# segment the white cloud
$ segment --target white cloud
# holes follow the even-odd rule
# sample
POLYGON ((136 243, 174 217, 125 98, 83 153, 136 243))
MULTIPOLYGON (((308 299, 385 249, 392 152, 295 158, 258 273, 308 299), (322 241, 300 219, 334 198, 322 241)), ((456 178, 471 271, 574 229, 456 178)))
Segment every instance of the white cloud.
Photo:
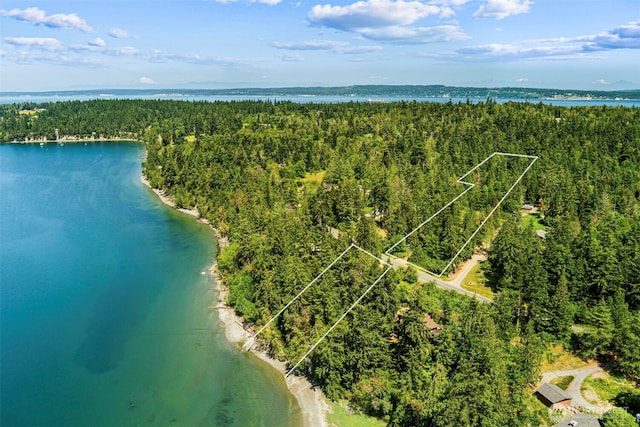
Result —
POLYGON ((62 49, 62 45, 60 41, 54 38, 28 37, 5 37, 4 40, 6 43, 16 46, 21 46, 30 47, 47 50, 58 50, 62 49))
POLYGON ((142 52, 138 49, 132 46, 114 47, 108 47, 103 39, 97 38, 84 45, 73 45, 69 46, 69 50, 80 54, 85 54, 89 52, 97 53, 105 55, 117 57, 122 56, 142 56, 142 52))
POLYGON ((195 54, 178 54, 170 53, 159 50, 154 50, 150 52, 145 52, 142 56, 150 62, 155 63, 165 63, 174 62, 195 64, 202 65, 215 65, 225 67, 232 67, 240 65, 245 65, 243 62, 236 58, 231 57, 211 56, 195 54))
POLYGON ((59 14, 47 15, 45 11, 36 7, 31 7, 24 9, 0 10, 0 15, 7 17, 11 17, 21 21, 39 25, 44 25, 51 28, 64 29, 73 29, 85 32, 93 32, 93 29, 87 24, 85 20, 74 13, 70 14, 59 14))
POLYGON ((7 55, 12 62, 23 65, 37 65, 46 64, 75 67, 106 67, 108 64, 95 58, 75 55, 68 55, 64 52, 56 51, 48 51, 20 51, 7 55))
POLYGON ((449 8, 425 4, 417 1, 367 0, 358 2, 345 6, 317 5, 312 8, 308 15, 310 23, 314 25, 334 28, 344 31, 359 32, 365 29, 369 29, 401 25, 408 25, 429 15, 448 14, 449 8))
POLYGON ((300 51, 326 50, 344 54, 364 54, 379 51, 383 49, 382 46, 373 46, 369 45, 363 46, 354 46, 346 42, 327 40, 307 40, 309 41, 297 42, 272 42, 271 46, 280 49, 300 51))
POLYGON ((479 9, 473 14, 473 17, 480 18, 490 18, 503 19, 510 16, 529 12, 531 4, 534 3, 530 0, 488 0, 485 4, 481 5, 479 9))
POLYGON ((583 37, 588 41, 584 45, 584 50, 587 51, 604 50, 625 49, 640 49, 640 20, 636 21, 633 21, 628 24, 617 27, 608 32, 596 35, 597 36, 583 37))
MULTIPOLYGON (((114 59, 109 59, 104 57, 125 58, 128 62, 132 59, 152 63, 186 63, 200 65, 209 65, 222 67, 251 66, 236 58, 193 54, 178 54, 165 52, 158 50, 140 50, 132 46, 112 47, 102 44, 97 38, 83 45, 64 46, 57 39, 47 38, 15 37, 8 37, 3 39, 5 43, 16 46, 18 48, 5 54, 3 60, 21 64, 45 64, 89 66, 93 67, 98 66, 102 67, 115 64, 114 59)), ((151 78, 145 82, 152 85, 151 78)))
POLYGON ((232 67, 243 66, 251 68, 251 65, 237 58, 229 57, 165 52, 160 50, 142 50, 133 46, 111 46, 103 39, 99 37, 90 40, 83 44, 76 44, 64 45, 56 38, 24 37, 6 37, 2 39, 3 47, 11 45, 16 48, 3 53, 3 60, 21 64, 43 64, 100 66, 119 64, 114 60, 107 57, 122 58, 127 65, 133 61, 153 63, 183 63, 224 67, 232 67))
POLYGON ((529 81, 529 79, 527 78, 518 78, 517 80, 516 78, 516 83, 525 83, 529 81))
POLYGON ((471 46, 457 50, 455 54, 447 57, 447 59, 460 60, 513 60, 546 58, 551 59, 566 59, 585 58, 594 53, 622 49, 640 49, 640 19, 597 35, 586 35, 570 38, 566 37, 543 39, 527 40, 510 44, 491 44, 471 46))
POLYGON ((103 53, 114 56, 129 56, 138 55, 140 52, 137 48, 129 46, 128 46, 123 47, 109 48, 103 50, 103 53))
POLYGON ((133 34, 126 30, 121 28, 113 27, 107 32, 110 37, 122 39, 120 38, 137 38, 137 36, 133 35, 133 34))
POLYGON ((315 5, 308 14, 308 18, 311 25, 333 28, 343 31, 357 33, 364 37, 372 40, 400 44, 407 44, 428 43, 468 39, 467 35, 457 25, 421 26, 412 25, 420 20, 432 16, 444 18, 454 15, 454 11, 448 6, 458 6, 464 4, 468 0, 440 0, 428 4, 417 1, 389 0, 363 0, 345 6, 315 5))
POLYGON ((609 82, 603 79, 600 79, 593 82, 592 82, 593 84, 602 85, 608 85, 609 83, 609 82))
POLYGON ((581 52, 580 46, 573 46, 569 45, 561 46, 526 46, 515 44, 488 44, 486 45, 473 46, 457 50, 457 52, 462 58, 471 59, 489 59, 512 60, 533 58, 572 57, 581 52))
POLYGON ((277 55, 278 58, 285 62, 300 62, 304 61, 304 58, 299 54, 295 53, 293 54, 287 54, 277 55))
POLYGON ((384 41, 392 43, 417 44, 454 41, 457 40, 464 40, 469 38, 459 27, 451 25, 442 25, 444 26, 426 27, 396 26, 377 29, 366 30, 362 32, 363 36, 370 39, 380 41, 384 41))
POLYGON ((383 46, 355 46, 351 47, 348 47, 340 49, 339 52, 340 53, 355 55, 370 53, 377 52, 383 50, 383 46))
POLYGON ((617 27, 612 30, 610 34, 616 35, 623 38, 640 38, 640 20, 636 20, 638 21, 633 21, 628 24, 617 27))
POLYGON ((337 49, 348 45, 344 42, 333 41, 329 40, 308 40, 310 41, 296 42, 280 42, 276 41, 272 43, 272 46, 279 49, 296 50, 332 50, 337 49))
POLYGON ((449 6, 461 6, 471 1, 472 0, 440 0, 439 1, 435 1, 432 3, 442 4, 440 5, 449 6))
POLYGON ((89 41, 88 44, 89 46, 98 47, 105 47, 106 45, 105 41, 101 38, 96 38, 96 39, 89 41))
POLYGON ((106 46, 106 43, 102 43, 98 40, 94 40, 84 45, 73 45, 69 46, 68 50, 81 54, 85 54, 89 52, 112 56, 140 56, 142 52, 138 49, 130 46, 118 47, 110 47, 106 46))
POLYGON ((158 82, 148 77, 144 76, 137 80, 138 83, 148 85, 157 85, 158 83, 158 82))

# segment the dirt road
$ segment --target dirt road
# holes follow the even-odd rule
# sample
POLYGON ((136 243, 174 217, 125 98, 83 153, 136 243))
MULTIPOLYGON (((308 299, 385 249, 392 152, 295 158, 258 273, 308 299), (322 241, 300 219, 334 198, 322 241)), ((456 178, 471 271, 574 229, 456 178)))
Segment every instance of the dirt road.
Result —
POLYGON ((586 378, 595 373, 603 370, 599 365, 591 365, 586 367, 582 368, 544 373, 540 383, 550 382, 554 378, 566 376, 573 376, 574 378, 567 388, 566 392, 572 397, 572 405, 578 407, 582 407, 587 409, 596 413, 601 413, 608 409, 590 403, 582 396, 581 389, 583 383, 586 378))

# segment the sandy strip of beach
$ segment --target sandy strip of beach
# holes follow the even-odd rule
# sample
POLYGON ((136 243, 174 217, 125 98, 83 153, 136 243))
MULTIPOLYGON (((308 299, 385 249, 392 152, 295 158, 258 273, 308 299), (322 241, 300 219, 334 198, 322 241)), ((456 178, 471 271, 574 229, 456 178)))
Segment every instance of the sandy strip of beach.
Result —
POLYGON ((179 211, 184 213, 195 217, 208 224, 205 218, 200 218, 200 213, 195 209, 191 209, 177 208, 174 200, 169 197, 162 191, 158 189, 152 187, 146 177, 142 174, 141 180, 144 185, 152 190, 159 198, 163 203, 179 211))
MULTIPOLYGON (((301 410, 304 427, 327 427, 326 414, 330 409, 320 389, 314 388, 306 378, 292 375, 286 378, 286 383, 289 390, 296 399, 301 410)), ((217 271, 217 264, 211 270, 217 284, 217 302, 211 307, 217 311, 226 339, 230 342, 241 346, 252 338, 251 334, 243 328, 243 319, 235 314, 234 310, 226 304, 228 293, 228 289, 224 284, 217 271)), ((153 191, 163 203, 179 211, 197 218, 201 221, 210 225, 206 219, 200 217, 200 213, 195 209, 175 208, 175 202, 161 191, 152 187, 144 175, 141 177, 142 183, 153 191)), ((271 357, 266 352, 251 350, 254 355, 271 366, 284 376, 286 369, 285 364, 271 357)), ((220 235, 219 231, 214 228, 215 235, 218 240, 218 246, 222 248, 228 245, 228 241, 220 235)))
MULTIPOLYGON (((326 419, 326 412, 330 409, 320 389, 314 389, 306 378, 292 375, 286 378, 286 383, 289 390, 296 399, 301 409, 304 427, 324 427, 328 426, 326 419)), ((215 307, 219 314, 219 318, 224 327, 225 335, 228 341, 242 345, 252 339, 252 335, 242 327, 242 319, 235 314, 234 310, 225 304, 228 292, 228 289, 223 288, 219 291, 217 304, 215 307)), ((266 353, 261 351, 251 350, 254 355, 271 366, 283 375, 286 373, 286 364, 271 357, 266 353)), ((222 284, 216 272, 214 272, 217 283, 222 284)))

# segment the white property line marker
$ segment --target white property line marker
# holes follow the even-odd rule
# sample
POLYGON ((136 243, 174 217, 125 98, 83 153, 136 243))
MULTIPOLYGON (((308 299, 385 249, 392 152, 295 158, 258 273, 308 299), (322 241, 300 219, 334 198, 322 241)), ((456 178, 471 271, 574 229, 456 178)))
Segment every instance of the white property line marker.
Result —
POLYGON ((253 336, 249 341, 243 345, 243 348, 250 350, 257 336, 262 332, 280 315, 295 301, 314 283, 354 246, 354 244, 352 244, 337 257, 318 275, 308 284, 293 298, 275 315, 257 332, 253 336), (251 346, 247 347, 250 342, 251 346))
POLYGON ((340 259, 351 249, 354 248, 371 257, 388 267, 392 267, 392 264, 374 255, 358 246, 354 242, 350 246, 337 257, 319 274, 309 283, 293 298, 276 314, 243 345, 243 349, 250 350, 255 342, 256 337, 261 333, 296 300, 306 291, 340 259))
POLYGON ((393 266, 388 266, 387 268, 365 291, 343 314, 325 333, 320 339, 316 341, 303 357, 299 359, 297 363, 285 374, 285 377, 288 377, 297 367, 317 346, 320 342, 326 338, 326 337, 347 315, 366 295, 371 289, 377 285, 393 266))
MULTIPOLYGON (((326 338, 333 330, 385 276, 394 266, 383 258, 376 256, 352 242, 342 253, 338 256, 319 274, 310 282, 276 314, 249 339, 242 347, 247 350, 251 350, 257 336, 261 333, 294 302, 351 249, 354 248, 371 257, 387 267, 386 269, 320 338, 310 348, 284 376, 287 377, 312 353, 322 340, 326 338)), ((389 248, 384 254, 389 258, 398 258, 389 252, 421 228, 473 188, 476 185, 462 180, 496 155, 525 158, 533 159, 532 161, 495 206, 439 275, 407 261, 406 264, 413 266, 434 276, 441 277, 475 236, 533 165, 539 157, 528 155, 494 152, 455 181, 468 187, 467 188, 399 241, 389 248)))
POLYGON ((451 259, 445 268, 438 274, 416 265, 406 260, 407 265, 413 266, 430 274, 436 277, 441 278, 448 269, 476 235, 483 226, 508 196, 515 187, 530 169, 539 157, 537 156, 498 152, 494 152, 482 161, 456 180, 456 182, 468 186, 465 190, 449 202, 417 227, 388 249, 385 253, 388 257, 398 258, 390 253, 393 249, 429 222, 470 190, 476 185, 462 180, 466 177, 496 155, 511 157, 515 157, 532 159, 529 164, 508 190, 467 240, 458 251, 451 259))
POLYGON ((305 354, 284 376, 287 377, 298 367, 301 362, 309 356, 315 349, 333 330, 361 301, 383 278, 393 267, 393 265, 369 252, 353 243, 337 257, 319 274, 310 282, 276 314, 261 328, 243 345, 243 349, 250 350, 253 346, 258 335, 261 333, 295 301, 305 292, 340 259, 350 250, 354 248, 368 256, 376 260, 381 264, 387 266, 385 270, 360 296, 322 336, 321 338, 317 340, 305 354))
POLYGON ((392 264, 383 259, 376 256, 371 253, 360 247, 354 243, 352 243, 351 246, 359 250, 365 254, 377 260, 382 264, 386 265, 387 266, 393 266, 392 264))

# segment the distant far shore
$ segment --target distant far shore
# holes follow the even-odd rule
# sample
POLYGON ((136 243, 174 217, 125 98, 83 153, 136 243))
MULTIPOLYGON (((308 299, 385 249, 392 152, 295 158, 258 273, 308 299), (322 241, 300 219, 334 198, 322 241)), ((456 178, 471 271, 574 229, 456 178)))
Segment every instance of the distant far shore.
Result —
POLYGON ((615 100, 640 100, 640 89, 630 82, 616 88, 605 90, 600 89, 554 88, 515 86, 488 87, 433 85, 370 85, 324 86, 230 88, 226 89, 160 88, 133 89, 111 88, 80 90, 66 90, 27 92, 19 91, 0 91, 0 103, 5 98, 21 98, 21 102, 32 102, 34 97, 66 98, 71 97, 89 97, 95 99, 120 99, 130 97, 162 99, 168 97, 180 97, 185 98, 203 96, 229 96, 268 97, 291 96, 307 97, 330 96, 359 97, 390 97, 411 98, 415 97, 472 98, 504 98, 538 100, 548 99, 615 100))
MULTIPOLYGON (((327 427, 326 415, 329 407, 321 390, 313 387, 304 377, 290 376, 285 381, 290 392, 296 399, 301 410, 304 427, 327 427)), ((217 302, 210 308, 216 310, 226 338, 232 344, 242 345, 252 339, 251 335, 243 326, 243 319, 236 314, 233 308, 226 303, 229 290, 223 281, 215 264, 210 270, 214 276, 217 288, 217 302)), ((211 227, 218 242, 218 247, 223 248, 229 245, 228 239, 222 236, 220 232, 201 216, 197 209, 176 208, 175 201, 162 191, 152 187, 143 174, 141 180, 143 184, 154 192, 163 203, 181 212, 194 217, 211 227)), ((269 365, 283 375, 287 372, 285 364, 271 357, 267 353, 262 351, 252 350, 251 352, 258 358, 269 365)))
POLYGON ((54 140, 45 138, 34 138, 22 140, 17 140, 7 141, 7 143, 12 144, 37 144, 41 143, 48 144, 71 143, 106 142, 144 142, 131 138, 112 137, 104 138, 84 138, 69 136, 64 136, 54 140))
POLYGON ((320 86, 308 87, 252 88, 218 89, 168 88, 136 89, 108 88, 94 90, 65 90, 32 92, 10 91, 0 91, 0 104, 9 105, 16 105, 20 108, 30 108, 63 101, 82 101, 87 102, 115 100, 155 101, 168 100, 190 102, 244 102, 248 101, 310 103, 323 103, 367 102, 372 103, 405 102, 471 103, 494 102, 500 104, 509 102, 540 103, 561 106, 609 106, 636 107, 640 106, 640 89, 629 82, 615 89, 604 90, 592 89, 541 88, 519 87, 468 87, 437 85, 359 85, 328 87, 320 86))

